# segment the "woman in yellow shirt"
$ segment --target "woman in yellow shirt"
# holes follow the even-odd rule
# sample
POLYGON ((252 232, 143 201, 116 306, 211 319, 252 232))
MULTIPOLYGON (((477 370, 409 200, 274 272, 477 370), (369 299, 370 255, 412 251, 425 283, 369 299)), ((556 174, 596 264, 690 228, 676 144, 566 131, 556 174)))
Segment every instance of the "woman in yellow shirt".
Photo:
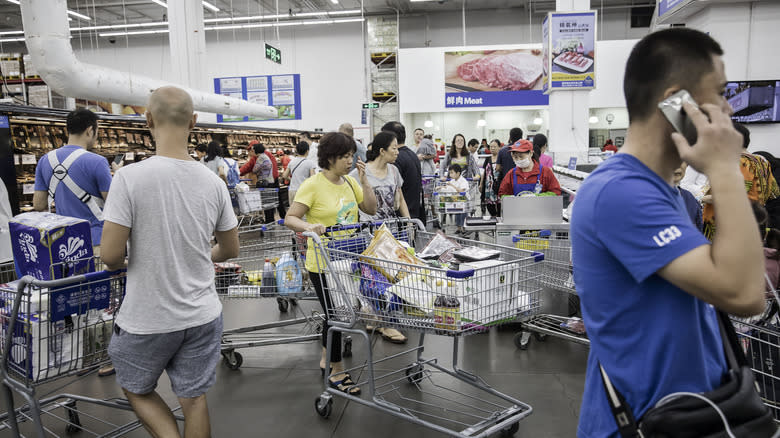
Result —
MULTIPOLYGON (((286 226, 296 232, 308 231, 321 235, 325 233, 327 227, 357 223, 359 216, 358 209, 369 215, 375 215, 377 203, 374 191, 366 178, 365 165, 359 158, 357 164, 359 182, 348 175, 352 165, 353 155, 356 151, 355 140, 342 133, 332 132, 322 136, 317 152, 318 165, 323 171, 307 179, 300 186, 285 219, 286 226)), ((322 354, 320 366, 324 377, 326 361, 326 347, 328 329, 327 310, 332 304, 325 277, 317 262, 317 256, 311 243, 307 248, 306 266, 318 297, 326 317, 322 332, 322 354)), ((330 386, 349 394, 358 395, 360 390, 342 364, 341 332, 334 330, 330 360, 332 369, 329 378, 330 386)))

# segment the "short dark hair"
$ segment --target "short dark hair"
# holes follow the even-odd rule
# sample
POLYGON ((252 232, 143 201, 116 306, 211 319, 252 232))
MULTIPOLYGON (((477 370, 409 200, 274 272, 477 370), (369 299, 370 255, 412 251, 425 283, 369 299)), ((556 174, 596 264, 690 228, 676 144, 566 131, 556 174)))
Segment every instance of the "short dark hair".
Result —
POLYGON ((515 127, 510 130, 509 135, 509 145, 513 144, 519 140, 523 138, 523 131, 520 127, 515 127))
POLYGON ((309 150, 310 146, 308 142, 304 141, 302 141, 296 144, 296 152, 298 155, 302 155, 306 154, 309 150))
POLYGON ((418 131, 420 131, 424 133, 424 130, 421 128, 417 128, 413 131, 416 133, 418 131))
POLYGON ((451 171, 461 174, 463 172, 463 168, 458 164, 451 164, 448 170, 451 171))
POLYGON ((469 147, 474 145, 478 145, 481 143, 475 138, 473 138, 469 140, 468 145, 469 147))
POLYGON ((225 145, 223 146, 222 147, 222 152, 221 156, 225 158, 232 158, 232 154, 230 153, 229 148, 225 145))
POLYGON ((381 131, 389 131, 394 133, 399 144, 405 144, 406 136, 405 127, 399 122, 395 121, 391 121, 382 126, 381 131))
POLYGON ((367 151, 367 161, 372 161, 376 159, 380 154, 382 149, 387 150, 396 138, 395 133, 388 131, 382 131, 375 136, 371 144, 371 149, 367 151))
POLYGON ((253 149, 255 153, 255 154, 259 155, 265 153, 265 148, 263 144, 258 142, 259 143, 254 144, 253 149))
POLYGON ((207 153, 208 147, 206 144, 198 144, 195 149, 197 153, 198 152, 207 153))
POLYGON ((89 127, 93 127, 93 129, 97 134, 98 124, 98 118, 96 114, 89 110, 84 108, 79 108, 68 113, 66 120, 66 124, 68 135, 82 135, 89 127))
POLYGON ((637 43, 632 50, 626 65, 623 88, 630 121, 648 119, 657 109, 657 104, 662 99, 664 91, 673 85, 692 92, 698 90, 700 78, 714 69, 713 56, 723 54, 722 48, 715 40, 705 33, 690 28, 671 28, 649 34, 637 43))
POLYGON ((311 132, 305 131, 301 133, 301 135, 309 139, 313 138, 312 137, 310 133, 311 132))
POLYGON ((330 159, 337 159, 345 155, 350 153, 354 154, 357 150, 355 142, 352 137, 340 132, 329 132, 323 136, 320 140, 317 152, 318 166, 323 169, 330 169, 330 159))
POLYGON ((207 149, 207 155, 204 159, 205 163, 213 160, 217 157, 221 155, 222 151, 222 147, 221 147, 220 143, 216 142, 217 141, 213 141, 208 144, 207 149))
POLYGON ((750 142, 750 131, 746 126, 742 124, 737 122, 733 122, 734 128, 742 135, 743 139, 743 149, 748 149, 750 142))

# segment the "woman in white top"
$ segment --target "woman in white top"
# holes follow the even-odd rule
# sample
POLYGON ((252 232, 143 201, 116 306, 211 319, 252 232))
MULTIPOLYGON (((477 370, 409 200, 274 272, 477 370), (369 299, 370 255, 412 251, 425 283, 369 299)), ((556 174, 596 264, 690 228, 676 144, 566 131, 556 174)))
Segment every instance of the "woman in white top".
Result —
POLYGON ((217 142, 213 141, 208 144, 206 155, 203 159, 203 162, 206 166, 227 183, 227 166, 221 156, 222 152, 221 145, 217 142))
POLYGON ((308 159, 310 145, 305 141, 301 141, 296 146, 296 156, 289 162, 287 167, 281 176, 282 180, 289 178, 290 182, 288 188, 288 193, 290 205, 292 205, 297 191, 300 186, 306 179, 315 174, 316 169, 316 165, 313 161, 308 159))

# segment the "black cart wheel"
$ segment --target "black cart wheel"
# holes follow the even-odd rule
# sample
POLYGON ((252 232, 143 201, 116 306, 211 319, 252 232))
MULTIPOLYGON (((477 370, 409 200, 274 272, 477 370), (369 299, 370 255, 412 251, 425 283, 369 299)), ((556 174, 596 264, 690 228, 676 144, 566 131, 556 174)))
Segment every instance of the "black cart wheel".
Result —
POLYGON ((278 307, 280 312, 284 313, 288 311, 289 304, 286 298, 281 297, 277 297, 277 299, 278 307))
POLYGON ((298 304, 298 299, 296 298, 289 298, 289 301, 292 306, 297 306, 298 304))
POLYGON ((329 398, 327 401, 323 400, 322 396, 315 398, 315 408, 318 414, 322 417, 327 419, 331 415, 333 401, 329 398))
POLYGON ((82 429, 79 415, 76 409, 76 401, 74 400, 69 402, 64 406, 67 411, 68 419, 68 423, 66 427, 66 433, 72 434, 81 431, 82 429))
POLYGON ((238 370, 241 366, 243 362, 243 358, 241 354, 232 350, 230 353, 223 354, 223 362, 229 369, 234 370, 238 370))
POLYGON ((417 384, 422 380, 423 376, 423 367, 419 364, 414 364, 407 368, 405 372, 408 380, 411 384, 417 384))
POLYGON ((515 435, 515 434, 519 429, 519 423, 515 423, 510 426, 501 430, 501 436, 506 437, 511 437, 515 435))
POLYGON ((547 334, 539 333, 538 332, 534 332, 534 336, 536 340, 540 342, 544 342, 546 340, 547 336, 547 334))
POLYGON ((344 338, 344 343, 342 352, 342 356, 346 358, 352 357, 353 354, 352 349, 352 338, 348 336, 344 338))
POLYGON ((527 350, 528 346, 528 340, 523 340, 523 331, 516 333, 513 339, 516 346, 518 348, 521 350, 527 350))

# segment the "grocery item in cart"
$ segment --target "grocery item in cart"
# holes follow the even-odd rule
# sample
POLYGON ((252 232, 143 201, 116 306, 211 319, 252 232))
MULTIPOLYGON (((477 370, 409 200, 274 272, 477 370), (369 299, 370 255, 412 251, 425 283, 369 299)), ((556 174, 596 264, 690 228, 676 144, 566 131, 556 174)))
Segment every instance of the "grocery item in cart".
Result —
POLYGON ((475 247, 466 247, 461 249, 457 250, 452 253, 454 257, 461 261, 479 261, 499 258, 501 254, 498 250, 487 249, 475 247))
POLYGON ((300 268, 297 262, 290 253, 286 253, 280 258, 276 264, 276 284, 278 293, 282 295, 296 294, 301 292, 302 288, 302 280, 300 268))
POLYGON ((434 304, 434 325, 436 328, 448 330, 456 330, 460 328, 461 320, 460 303, 458 299, 452 296, 440 295, 436 297, 434 304))
POLYGON ((8 224, 11 236, 13 255, 17 276, 30 275, 40 280, 52 280, 94 271, 94 266, 90 223, 86 220, 53 214, 46 212, 28 212, 15 216, 8 224))
POLYGON ((261 293, 264 295, 275 295, 276 291, 276 279, 274 274, 275 270, 274 264, 267 257, 265 260, 263 271, 261 289, 261 293))
POLYGON ((422 252, 418 253, 418 256, 423 259, 430 259, 435 258, 442 262, 451 261, 450 253, 463 247, 456 241, 449 238, 439 230, 425 247, 422 252))
MULTIPOLYGON (((42 289, 41 293, 30 294, 24 301, 20 309, 20 312, 35 314, 48 310, 48 300, 49 296, 48 289, 42 289), (29 301, 29 308, 26 306, 29 301)), ((20 280, 14 280, 14 281, 0 285, 0 311, 3 314, 10 314, 15 299, 17 294, 17 288, 20 280)))
POLYGON ((369 300, 372 309, 375 313, 391 311, 401 311, 402 300, 388 290, 393 286, 385 276, 366 263, 359 263, 360 277, 360 291, 361 295, 369 300))
POLYGON ((364 258, 363 260, 371 264, 381 273, 392 281, 396 281, 402 278, 407 268, 397 264, 400 263, 411 265, 423 265, 423 263, 414 256, 410 254, 406 247, 396 240, 386 225, 384 223, 375 233, 368 247, 362 254, 375 260, 364 258), (381 261, 386 261, 391 263, 381 263, 381 261))
POLYGON ((568 319, 564 322, 560 324, 560 327, 565 330, 578 335, 585 335, 586 333, 584 323, 582 319, 575 317, 573 317, 568 319))
POLYGON ((215 280, 216 290, 218 294, 227 294, 229 286, 233 285, 237 285, 241 283, 242 275, 242 268, 239 264, 227 262, 215 263, 215 280))
POLYGON ((433 289, 432 285, 427 284, 434 280, 430 276, 419 274, 412 274, 406 276, 390 288, 389 292, 398 297, 408 306, 415 308, 413 309, 406 308, 407 313, 412 312, 421 313, 424 317, 429 313, 438 294, 433 289))

